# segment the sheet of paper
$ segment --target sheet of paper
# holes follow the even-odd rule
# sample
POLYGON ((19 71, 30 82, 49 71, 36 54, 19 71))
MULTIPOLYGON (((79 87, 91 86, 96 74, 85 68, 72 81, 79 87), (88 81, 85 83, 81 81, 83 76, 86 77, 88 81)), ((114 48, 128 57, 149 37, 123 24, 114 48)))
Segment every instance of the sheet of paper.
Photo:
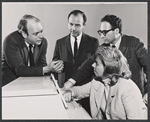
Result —
POLYGON ((41 95, 51 95, 58 94, 58 92, 56 90, 52 89, 47 89, 43 90, 29 90, 15 91, 2 91, 2 97, 9 97, 22 96, 26 96, 41 95))
POLYGON ((16 79, 8 84, 2 87, 2 90, 5 91, 15 91, 30 90, 34 90, 47 89, 51 89, 55 88, 53 81, 51 80, 49 76, 45 76, 41 77, 20 77, 16 79))
POLYGON ((26 119, 62 119, 68 119, 68 117, 66 111, 59 95, 52 95, 48 96, 44 96, 20 97, 8 97, 2 98, 2 119, 8 119, 6 120, 14 119, 18 120, 19 119, 23 120, 26 119))
POLYGON ((20 77, 15 80, 11 82, 5 86, 2 87, 2 97, 14 96, 18 96, 35 95, 40 95, 44 94, 42 95, 49 94, 56 94, 58 93, 55 86, 54 85, 53 81, 51 80, 49 76, 44 76, 42 77, 20 77))

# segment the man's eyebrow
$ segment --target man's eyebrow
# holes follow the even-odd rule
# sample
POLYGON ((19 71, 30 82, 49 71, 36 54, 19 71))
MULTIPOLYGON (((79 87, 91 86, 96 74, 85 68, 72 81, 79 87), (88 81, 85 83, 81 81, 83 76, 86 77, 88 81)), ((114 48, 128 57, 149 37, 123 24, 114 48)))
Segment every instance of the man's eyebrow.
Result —
POLYGON ((70 22, 69 22, 71 25, 80 26, 80 24, 74 24, 70 22))
POLYGON ((34 34, 42 33, 43 31, 42 29, 41 31, 33 33, 34 34))
POLYGON ((76 24, 74 25, 79 26, 81 24, 76 24))
POLYGON ((34 35, 39 33, 40 32, 36 32, 32 34, 34 34, 34 35))
POLYGON ((73 25, 73 23, 69 22, 69 23, 73 25))

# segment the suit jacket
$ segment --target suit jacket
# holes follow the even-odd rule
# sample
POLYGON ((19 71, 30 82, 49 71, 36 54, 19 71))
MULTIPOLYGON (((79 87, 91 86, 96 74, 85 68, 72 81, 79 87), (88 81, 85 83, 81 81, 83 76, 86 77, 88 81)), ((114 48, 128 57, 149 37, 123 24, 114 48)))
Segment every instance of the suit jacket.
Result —
POLYGON ((82 99, 82 98, 90 96, 90 103, 92 118, 95 119, 108 119, 113 120, 124 119, 122 120, 129 119, 147 119, 147 108, 144 103, 142 97, 142 95, 139 89, 135 83, 130 79, 128 80, 123 78, 119 78, 118 82, 113 86, 110 87, 110 90, 108 95, 108 99, 106 105, 106 109, 103 115, 100 107, 102 100, 103 95, 105 95, 104 92, 104 87, 105 87, 103 83, 94 79, 90 82, 82 86, 77 86, 70 89, 78 99, 82 99))
MULTIPOLYGON (((129 63, 130 69, 132 73, 132 78, 131 78, 137 85, 140 89, 143 94, 145 85, 143 75, 143 70, 147 77, 147 73, 148 57, 148 53, 145 47, 144 46, 143 42, 141 41, 137 38, 132 36, 122 35, 122 38, 119 49, 127 59, 128 63, 129 63)), ((84 62, 82 66, 78 72, 71 77, 78 83, 82 82, 82 78, 88 76, 91 72, 92 69, 93 71, 93 67, 91 66, 94 62, 94 55, 92 56, 84 62)))
MULTIPOLYGON (((64 69, 63 73, 58 74, 58 78, 59 86, 62 87, 63 87, 65 81, 67 81, 73 74, 74 73, 78 70, 83 62, 88 58, 93 55, 93 54, 96 50, 98 46, 98 39, 97 39, 86 34, 82 33, 82 35, 80 45, 78 51, 77 56, 74 58, 71 47, 70 39, 70 35, 68 35, 58 40, 57 40, 54 52, 53 59, 54 60, 62 60, 64 63, 64 69)), ((83 77, 82 83, 77 84, 77 85, 81 85, 86 83, 91 80, 93 74, 93 70, 88 77, 84 78, 83 77)))
POLYGON ((15 31, 6 37, 3 44, 3 49, 2 66, 2 85, 4 85, 17 78, 20 76, 36 76, 43 75, 43 66, 45 66, 47 65, 46 60, 47 42, 45 38, 43 38, 42 42, 39 46, 37 45, 34 46, 34 59, 35 67, 29 67, 28 64, 28 48, 25 43, 24 39, 21 34, 17 31, 15 31))

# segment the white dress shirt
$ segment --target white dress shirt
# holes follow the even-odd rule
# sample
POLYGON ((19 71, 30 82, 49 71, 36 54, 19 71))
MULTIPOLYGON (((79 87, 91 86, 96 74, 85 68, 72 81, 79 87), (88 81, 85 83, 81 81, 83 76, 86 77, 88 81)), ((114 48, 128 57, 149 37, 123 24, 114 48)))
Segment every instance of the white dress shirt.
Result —
MULTIPOLYGON (((74 38, 71 34, 70 39, 71 43, 71 47, 73 55, 74 55, 74 48, 75 36, 74 38)), ((82 31, 81 33, 77 38, 77 44, 78 50, 80 45, 82 35, 82 31)))
POLYGON ((115 45, 118 50, 121 42, 121 41, 121 34, 116 44, 115 45))

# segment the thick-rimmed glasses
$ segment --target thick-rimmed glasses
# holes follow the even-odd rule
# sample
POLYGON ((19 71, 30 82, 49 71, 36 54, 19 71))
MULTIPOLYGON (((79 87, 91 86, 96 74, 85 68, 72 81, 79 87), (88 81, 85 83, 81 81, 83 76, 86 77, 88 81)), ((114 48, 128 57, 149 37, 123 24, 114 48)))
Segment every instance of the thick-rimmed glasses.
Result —
POLYGON ((109 31, 115 30, 114 29, 116 28, 112 28, 108 30, 102 30, 104 31, 100 30, 97 31, 100 36, 103 34, 105 37, 106 35, 109 31))

